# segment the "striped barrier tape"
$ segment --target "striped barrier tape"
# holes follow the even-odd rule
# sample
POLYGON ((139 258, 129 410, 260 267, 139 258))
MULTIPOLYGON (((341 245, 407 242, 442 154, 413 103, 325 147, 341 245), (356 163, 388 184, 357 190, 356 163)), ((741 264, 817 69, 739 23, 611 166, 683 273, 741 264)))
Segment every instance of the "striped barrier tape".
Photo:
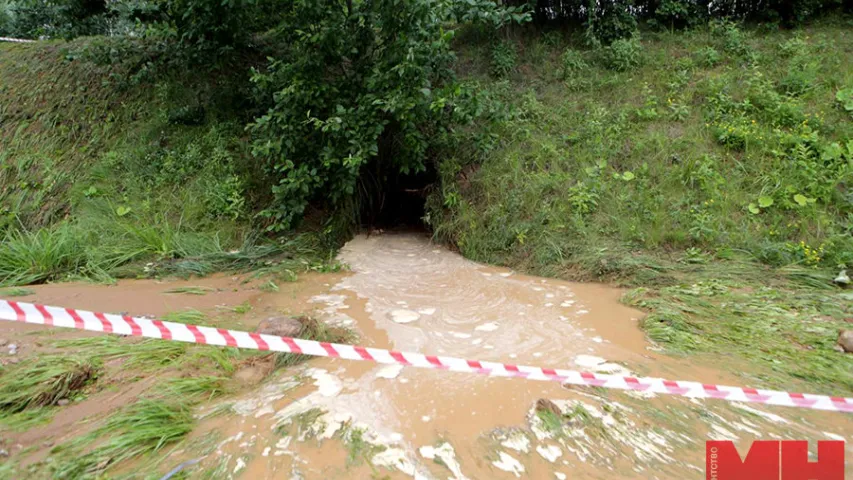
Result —
POLYGON ((705 384, 689 381, 675 381, 653 378, 640 378, 471 360, 324 342, 164 321, 145 318, 108 314, 4 300, 0 299, 0 320, 13 321, 117 334, 193 343, 367 361, 503 377, 520 377, 532 380, 553 381, 569 384, 674 395, 692 398, 707 398, 853 413, 853 398, 849 398, 705 384))
POLYGON ((0 41, 4 42, 21 43, 34 43, 34 40, 25 39, 21 39, 6 37, 0 37, 0 41))

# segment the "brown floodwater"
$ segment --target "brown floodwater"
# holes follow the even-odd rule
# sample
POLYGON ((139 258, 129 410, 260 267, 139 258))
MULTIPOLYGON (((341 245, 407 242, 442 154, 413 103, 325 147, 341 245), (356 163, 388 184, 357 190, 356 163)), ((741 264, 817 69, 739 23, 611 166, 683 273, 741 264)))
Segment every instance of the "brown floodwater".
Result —
MULTIPOLYGON (((743 448, 755 439, 849 439, 853 433, 848 415, 646 395, 640 393, 566 387, 551 383, 390 366, 322 358, 280 372, 266 383, 201 408, 199 426, 181 449, 170 453, 162 464, 172 466, 189 459, 202 459, 190 472, 208 471, 214 478, 299 478, 533 479, 698 478, 704 469, 704 441, 730 438, 743 448), (561 421, 534 411, 538 399, 549 399, 566 417, 561 421)), ((349 265, 351 273, 306 275, 275 293, 263 292, 240 277, 222 276, 182 282, 131 281, 108 287, 92 285, 50 285, 37 288, 37 302, 115 312, 158 315, 188 307, 211 312, 246 302, 254 307, 242 322, 248 330, 265 317, 278 313, 312 313, 329 324, 348 326, 358 332, 362 345, 482 360, 738 385, 740 365, 706 365, 663 355, 643 335, 637 324, 643 313, 618 303, 623 291, 599 284, 581 284, 534 277, 471 262, 413 232, 355 237, 340 253, 339 260, 349 265), (215 294, 196 296, 165 294, 166 290, 183 285, 200 285, 217 289, 215 294)))

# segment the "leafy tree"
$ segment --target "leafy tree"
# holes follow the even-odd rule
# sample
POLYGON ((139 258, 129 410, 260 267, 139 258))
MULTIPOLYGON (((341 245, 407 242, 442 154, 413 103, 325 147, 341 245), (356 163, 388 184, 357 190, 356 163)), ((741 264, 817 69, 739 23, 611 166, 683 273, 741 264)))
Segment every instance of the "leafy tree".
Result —
POLYGON ((424 170, 432 140, 465 115, 458 99, 465 95, 455 81, 451 67, 453 56, 450 43, 454 32, 448 26, 459 18, 498 27, 513 20, 525 20, 520 10, 502 11, 492 2, 466 2, 466 8, 434 0, 294 0, 284 15, 278 40, 287 50, 263 71, 255 71, 252 80, 267 111, 249 126, 255 137, 253 151, 279 179, 273 189, 275 204, 266 212, 275 230, 292 227, 310 202, 323 201, 332 208, 356 194, 359 178, 373 160, 389 173, 414 173, 424 170))

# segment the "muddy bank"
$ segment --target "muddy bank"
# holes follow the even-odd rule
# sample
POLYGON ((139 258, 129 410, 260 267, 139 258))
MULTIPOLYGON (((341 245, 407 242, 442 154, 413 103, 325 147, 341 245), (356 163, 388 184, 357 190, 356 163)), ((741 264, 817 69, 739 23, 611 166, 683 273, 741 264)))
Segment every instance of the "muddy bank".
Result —
MULTIPOLYGON (((219 478, 590 478, 693 478, 703 469, 705 439, 733 439, 743 446, 758 438, 826 439, 851 438, 853 430, 841 415, 671 398, 503 378, 493 378, 329 359, 316 359, 307 364, 282 371, 259 386, 245 385, 222 400, 207 403, 197 412, 198 426, 183 444, 163 460, 161 470, 189 459, 202 459, 192 469, 219 478)), ((120 282, 117 286, 51 285, 35 288, 37 295, 23 300, 97 310, 159 316, 191 307, 207 314, 210 323, 249 330, 268 315, 312 313, 325 322, 355 329, 364 345, 485 360, 739 385, 741 365, 707 365, 660 355, 636 327, 642 313, 619 304, 621 291, 601 285, 572 283, 526 276, 470 262, 411 233, 356 238, 343 249, 339 258, 352 268, 349 274, 312 274, 275 292, 263 291, 243 277, 222 276, 183 282, 120 282), (205 295, 165 293, 189 285, 204 287, 205 295), (240 305, 250 307, 243 315, 233 312, 240 305)), ((3 334, 22 342, 22 355, 37 353, 41 347, 27 340, 45 336, 9 323, 3 334)), ((57 441, 75 434, 74 429, 53 424, 40 428, 38 439, 57 441)), ((80 417, 103 415, 106 411, 80 411, 80 417)), ((97 396, 81 403, 100 402, 97 396)))

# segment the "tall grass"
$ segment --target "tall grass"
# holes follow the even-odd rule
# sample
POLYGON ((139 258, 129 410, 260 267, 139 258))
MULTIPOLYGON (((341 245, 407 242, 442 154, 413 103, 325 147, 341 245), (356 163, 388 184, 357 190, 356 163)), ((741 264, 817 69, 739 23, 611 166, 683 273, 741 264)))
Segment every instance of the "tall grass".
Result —
POLYGON ((87 263, 84 248, 75 232, 69 227, 65 225, 52 229, 46 229, 30 232, 13 230, 8 232, 0 242, 0 286, 9 286, 42 283, 81 269, 87 263))
POLYGON ((53 449, 59 460, 52 468, 55 478, 84 478, 90 476, 96 477, 112 465, 146 454, 159 451, 166 446, 184 438, 192 429, 195 423, 188 404, 177 400, 170 401, 147 399, 142 399, 107 419, 104 424, 89 434, 72 440, 53 449))
POLYGON ((2 372, 2 382, 0 382, 0 412, 15 413, 30 409, 53 405, 60 399, 69 399, 82 389, 95 380, 100 369, 99 363, 93 359, 62 355, 48 355, 34 358, 29 358, 2 372))

